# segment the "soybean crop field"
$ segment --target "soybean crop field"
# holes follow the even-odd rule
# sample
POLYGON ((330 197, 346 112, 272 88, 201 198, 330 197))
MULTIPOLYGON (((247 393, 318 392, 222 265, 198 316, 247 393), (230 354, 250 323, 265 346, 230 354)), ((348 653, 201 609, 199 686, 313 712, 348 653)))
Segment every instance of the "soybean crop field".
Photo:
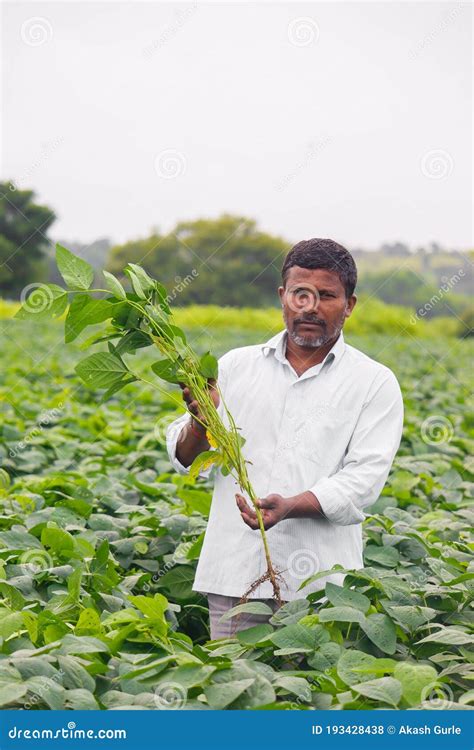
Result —
MULTIPOLYGON (((393 368, 402 386, 406 409, 404 436, 386 487, 364 523, 364 569, 348 572, 343 587, 332 584, 306 597, 303 577, 300 599, 282 606, 269 621, 224 640, 210 641, 206 598, 191 589, 210 505, 212 484, 173 473, 165 449, 165 428, 183 409, 175 404, 181 393, 170 385, 168 397, 132 384, 102 404, 101 393, 83 386, 73 368, 83 355, 78 345, 64 346, 62 325, 0 320, 0 707, 7 709, 280 709, 284 710, 408 708, 445 709, 470 707, 474 700, 473 678, 472 599, 474 573, 471 531, 473 524, 474 436, 468 377, 473 347, 467 340, 347 336, 345 340, 393 368)), ((216 356, 236 346, 264 341, 273 333, 234 329, 188 332, 189 340, 202 353, 211 347, 216 356)), ((136 354, 134 368, 144 366, 146 355, 136 354)))

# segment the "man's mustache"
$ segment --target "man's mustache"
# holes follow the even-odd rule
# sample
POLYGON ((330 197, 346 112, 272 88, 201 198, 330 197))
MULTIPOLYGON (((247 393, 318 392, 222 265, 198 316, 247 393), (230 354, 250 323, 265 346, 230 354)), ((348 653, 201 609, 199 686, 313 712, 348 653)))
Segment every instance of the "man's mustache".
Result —
POLYGON ((305 323, 311 323, 318 324, 323 327, 325 328, 326 324, 323 320, 316 319, 312 318, 314 319, 297 319, 293 320, 294 324, 305 323))

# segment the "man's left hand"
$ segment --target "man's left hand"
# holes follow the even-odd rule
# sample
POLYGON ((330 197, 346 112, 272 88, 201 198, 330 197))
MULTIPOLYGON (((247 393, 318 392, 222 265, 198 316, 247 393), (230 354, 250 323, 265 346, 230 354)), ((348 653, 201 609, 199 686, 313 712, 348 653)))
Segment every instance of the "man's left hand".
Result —
MULTIPOLYGON (((261 511, 264 528, 268 529, 272 527, 287 516, 288 509, 288 505, 283 496, 274 493, 262 498, 257 499, 257 504, 261 511)), ((256 512, 253 507, 249 506, 245 499, 241 494, 237 493, 235 496, 243 520, 251 529, 258 529, 259 525, 256 512)))

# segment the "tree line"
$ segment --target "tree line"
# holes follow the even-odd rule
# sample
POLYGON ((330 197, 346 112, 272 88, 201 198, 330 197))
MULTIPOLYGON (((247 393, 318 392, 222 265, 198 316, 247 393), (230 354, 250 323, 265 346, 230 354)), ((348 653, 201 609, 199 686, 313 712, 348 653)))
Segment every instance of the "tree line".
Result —
MULTIPOLYGON (((216 218, 206 218, 178 222, 168 233, 155 229, 148 236, 113 246, 106 237, 88 245, 61 239, 62 243, 98 268, 105 266, 121 278, 126 263, 140 263, 153 277, 159 278, 168 290, 174 305, 205 304, 240 307, 269 307, 277 304, 276 288, 280 283, 283 260, 293 243, 282 237, 261 230, 253 218, 224 214, 216 218)), ((376 297, 387 303, 406 306, 427 318, 450 315, 469 316, 469 296, 472 289, 472 254, 444 251, 437 243, 412 251, 405 243, 384 243, 376 252, 350 247, 359 269, 358 293, 376 297)), ((17 299, 28 284, 43 281, 57 282, 50 231, 56 217, 52 209, 37 202, 34 192, 30 190, 18 190, 10 183, 0 183, 0 297, 17 299)))

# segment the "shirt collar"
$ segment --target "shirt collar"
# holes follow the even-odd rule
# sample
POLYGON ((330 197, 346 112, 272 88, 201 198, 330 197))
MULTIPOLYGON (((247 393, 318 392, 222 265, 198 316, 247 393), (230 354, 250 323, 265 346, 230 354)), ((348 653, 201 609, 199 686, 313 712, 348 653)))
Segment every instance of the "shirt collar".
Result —
MULTIPOLYGON (((281 362, 287 362, 286 355, 287 330, 285 328, 262 345, 261 345, 263 354, 267 357, 270 351, 274 351, 276 359, 277 359, 281 362)), ((340 359, 345 350, 345 343, 342 329, 340 334, 333 346, 324 359, 321 364, 321 369, 327 363, 325 362, 331 363, 336 360, 340 359)))

